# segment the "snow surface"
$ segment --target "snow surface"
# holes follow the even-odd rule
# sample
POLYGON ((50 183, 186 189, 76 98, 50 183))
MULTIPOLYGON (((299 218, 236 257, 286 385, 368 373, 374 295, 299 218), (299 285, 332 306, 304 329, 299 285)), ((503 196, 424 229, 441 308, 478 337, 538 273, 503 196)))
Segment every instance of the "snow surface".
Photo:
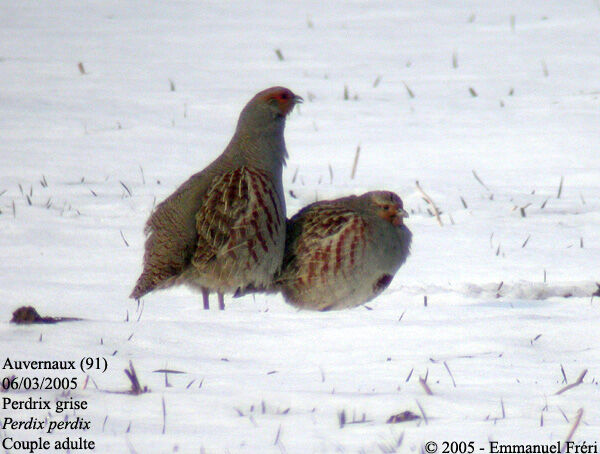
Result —
MULTIPOLYGON (((572 439, 594 444, 600 437, 600 298, 590 298, 600 277, 600 12, 598 2, 587 0, 380 2, 160 1, 19 1, 0 3, 0 347, 4 358, 78 360, 85 356, 108 358, 108 372, 93 372, 84 390, 85 374, 75 373, 81 384, 70 396, 89 401, 89 410, 68 413, 91 420, 91 430, 46 436, 51 440, 82 436, 97 442, 96 452, 289 452, 419 452, 426 441, 473 441, 488 453, 488 439, 508 443, 564 441, 581 407, 585 413, 572 439), (200 297, 183 287, 150 294, 139 307, 127 297, 141 268, 144 223, 154 205, 217 156, 230 138, 240 109, 255 92, 275 84, 287 86, 307 99, 289 119, 285 136, 290 156, 284 178, 289 214, 314 200, 379 189, 398 191, 412 215, 407 222, 414 234, 413 253, 388 290, 365 308, 333 313, 298 312, 276 295, 226 299, 227 311, 202 311, 200 297), (22 327, 8 324, 12 311, 23 304, 33 304, 42 315, 82 317, 82 322, 22 327), (131 360, 148 393, 137 396, 109 393, 131 387, 123 372, 131 360), (415 186, 416 179, 442 212, 441 228, 415 186), (408 410, 428 419, 387 425, 389 416, 408 410), (557 396, 564 383, 562 368, 570 384, 587 368, 583 383, 557 396), (349 178, 358 145, 360 156, 355 179, 349 178), (427 395, 418 377, 426 378, 433 395, 427 395), (341 427, 340 413, 349 421, 366 421, 341 427), (166 376, 160 368, 185 372, 166 376)), ((11 398, 59 398, 57 391, 10 392, 11 398)), ((0 416, 65 418, 54 413, 3 410, 0 416)), ((0 435, 34 440, 41 432, 0 430, 0 435)))

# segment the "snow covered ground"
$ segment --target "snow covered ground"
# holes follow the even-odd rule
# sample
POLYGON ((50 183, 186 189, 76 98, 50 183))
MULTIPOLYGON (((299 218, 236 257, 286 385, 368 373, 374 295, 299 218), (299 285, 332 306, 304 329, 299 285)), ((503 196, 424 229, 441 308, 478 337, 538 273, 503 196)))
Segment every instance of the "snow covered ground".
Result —
MULTIPOLYGON (((69 420, 89 419, 91 429, 52 433, 0 428, 0 438, 58 440, 82 437, 96 442, 96 452, 162 453, 167 452, 418 452, 429 442, 474 441, 476 452, 489 452, 488 439, 506 444, 565 441, 581 408, 584 412, 572 440, 594 444, 600 440, 600 298, 592 298, 600 272, 600 8, 593 0, 381 2, 56 1, 22 1, 0 4, 0 360, 79 360, 84 357, 106 357, 109 369, 85 375, 80 371, 49 374, 78 378, 79 388, 62 396, 58 391, 10 391, 0 397, 87 400, 89 409, 67 412, 69 420), (239 111, 255 92, 272 85, 286 85, 307 100, 287 121, 288 166, 284 173, 289 215, 313 200, 378 189, 398 191, 412 215, 407 222, 414 234, 413 253, 387 291, 366 308, 330 313, 297 312, 276 295, 226 299, 227 311, 202 311, 199 296, 182 287, 149 295, 140 306, 127 298, 141 268, 144 223, 154 204, 219 154, 231 136, 239 111), (8 324, 13 310, 26 303, 35 306, 42 315, 81 317, 84 321, 24 327, 8 324), (114 393, 131 388, 124 371, 131 360, 147 393, 136 396, 114 393), (441 228, 415 185, 416 180, 442 211, 441 228), (388 417, 408 410, 421 420, 387 425, 388 417), (556 396, 558 390, 587 370, 581 384, 556 396), (349 178, 358 145, 361 151, 354 180, 349 178), (166 377, 161 368, 184 372, 166 377)), ((64 420, 64 412, 0 409, 1 425, 6 418, 64 420)), ((48 373, 2 370, 2 376, 42 377, 48 373)))

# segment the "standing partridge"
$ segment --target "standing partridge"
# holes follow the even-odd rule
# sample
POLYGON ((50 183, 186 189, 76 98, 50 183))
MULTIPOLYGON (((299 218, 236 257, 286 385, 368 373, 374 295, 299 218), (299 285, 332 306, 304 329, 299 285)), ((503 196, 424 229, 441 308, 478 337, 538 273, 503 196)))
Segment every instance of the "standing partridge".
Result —
POLYGON ((282 170, 287 154, 284 138, 285 118, 302 99, 284 87, 273 87, 257 93, 242 110, 234 135, 222 154, 206 168, 192 176, 156 208, 148 220, 145 229, 146 239, 143 270, 130 296, 136 300, 156 289, 166 288, 176 284, 185 284, 202 291, 204 308, 209 309, 208 292, 217 292, 220 309, 224 309, 223 294, 248 286, 262 287, 271 284, 273 276, 281 267, 285 243, 285 203, 282 184, 282 170))
POLYGON ((402 221, 408 214, 403 208, 402 200, 394 192, 374 191, 358 196, 351 196, 330 201, 320 201, 305 207, 288 221, 285 254, 282 269, 271 289, 280 290, 287 302, 302 309, 319 310, 334 310, 354 307, 363 304, 379 295, 391 282, 396 272, 408 257, 412 234, 402 221))

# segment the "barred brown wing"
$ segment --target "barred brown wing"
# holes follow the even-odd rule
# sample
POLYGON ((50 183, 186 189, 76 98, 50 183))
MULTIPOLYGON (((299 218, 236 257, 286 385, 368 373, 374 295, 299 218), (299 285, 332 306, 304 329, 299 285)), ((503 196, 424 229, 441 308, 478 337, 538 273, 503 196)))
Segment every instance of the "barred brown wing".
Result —
POLYGON ((316 204, 305 212, 300 213, 291 220, 292 225, 289 230, 288 247, 286 254, 287 263, 285 264, 279 280, 299 294, 309 291, 316 287, 323 293, 330 291, 329 287, 343 287, 346 281, 355 279, 362 267, 367 246, 368 224, 356 213, 342 207, 316 204))
POLYGON ((198 235, 197 247, 192 262, 197 269, 204 272, 211 272, 215 265, 221 270, 237 271, 241 269, 249 269, 265 259, 276 248, 276 244, 281 240, 281 231, 283 227, 283 207, 269 175, 263 171, 245 166, 216 177, 196 217, 196 227, 198 235))

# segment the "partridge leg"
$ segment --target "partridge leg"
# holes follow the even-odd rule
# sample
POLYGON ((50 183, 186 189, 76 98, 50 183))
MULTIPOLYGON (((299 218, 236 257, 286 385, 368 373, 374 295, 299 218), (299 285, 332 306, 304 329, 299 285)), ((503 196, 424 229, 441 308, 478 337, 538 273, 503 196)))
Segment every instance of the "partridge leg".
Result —
POLYGON ((225 308, 224 301, 224 297, 223 293, 219 293, 221 292, 217 293, 218 297, 219 307, 220 310, 224 310, 225 308))
POLYGON ((206 287, 202 287, 201 289, 202 293, 203 303, 204 309, 207 310, 209 309, 209 291, 206 287))

